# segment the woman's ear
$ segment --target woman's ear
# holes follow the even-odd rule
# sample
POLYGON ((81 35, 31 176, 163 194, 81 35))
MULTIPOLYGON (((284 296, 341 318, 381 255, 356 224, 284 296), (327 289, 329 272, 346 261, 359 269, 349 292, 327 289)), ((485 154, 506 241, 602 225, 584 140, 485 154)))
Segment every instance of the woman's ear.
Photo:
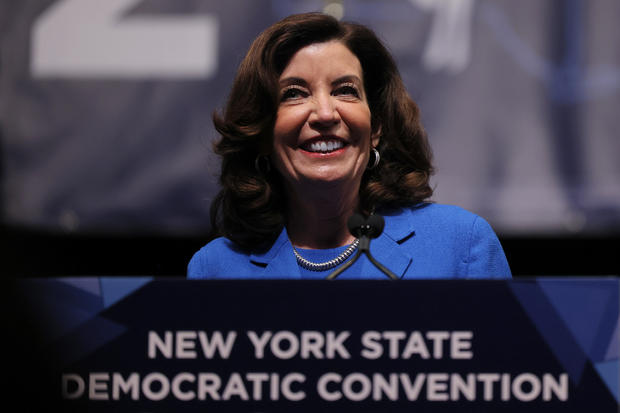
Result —
POLYGON ((378 146, 380 139, 382 129, 380 124, 379 124, 371 134, 371 144, 373 148, 376 148, 378 146))

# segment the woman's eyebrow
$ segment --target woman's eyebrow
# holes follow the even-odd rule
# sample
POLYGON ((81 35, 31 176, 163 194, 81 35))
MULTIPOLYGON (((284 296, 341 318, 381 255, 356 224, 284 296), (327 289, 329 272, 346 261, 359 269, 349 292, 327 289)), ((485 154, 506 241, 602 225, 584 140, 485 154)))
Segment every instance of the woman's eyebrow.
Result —
MULTIPOLYGON (((358 85, 362 84, 362 80, 356 75, 350 74, 352 75, 347 75, 341 76, 331 82, 332 86, 337 85, 343 83, 350 82, 358 85)), ((293 85, 307 86, 307 82, 303 78, 295 77, 288 77, 279 80, 279 85, 283 87, 293 85)))
POLYGON ((307 86, 307 82, 303 79, 298 77, 286 77, 288 78, 280 79, 279 82, 280 86, 283 87, 293 85, 307 86))
POLYGON ((356 75, 344 75, 332 81, 332 85, 335 85, 348 82, 353 83, 359 85, 363 84, 362 83, 361 79, 356 75))

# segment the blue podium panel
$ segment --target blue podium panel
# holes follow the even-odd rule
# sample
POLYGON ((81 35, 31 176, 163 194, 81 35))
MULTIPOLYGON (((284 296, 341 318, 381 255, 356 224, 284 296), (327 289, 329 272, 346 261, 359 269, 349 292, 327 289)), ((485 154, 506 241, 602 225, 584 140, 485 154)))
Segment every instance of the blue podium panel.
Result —
POLYGON ((13 360, 17 362, 11 391, 24 405, 59 406, 63 411, 210 412, 428 412, 618 412, 618 365, 619 286, 618 279, 536 279, 501 281, 201 281, 143 278, 67 278, 17 281, 11 285, 13 360))

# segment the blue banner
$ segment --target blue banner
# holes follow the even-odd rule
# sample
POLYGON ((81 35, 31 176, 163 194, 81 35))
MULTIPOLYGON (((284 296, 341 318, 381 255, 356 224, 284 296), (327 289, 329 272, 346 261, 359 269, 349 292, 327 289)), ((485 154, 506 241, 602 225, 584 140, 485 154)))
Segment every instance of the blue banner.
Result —
POLYGON ((501 281, 198 281, 140 278, 69 278, 65 279, 17 281, 10 290, 17 303, 12 315, 19 321, 11 335, 19 345, 13 356, 18 369, 10 375, 25 393, 42 395, 31 402, 68 411, 205 411, 228 412, 404 411, 548 412, 617 412, 619 365, 618 361, 619 289, 618 279, 540 279, 501 281))

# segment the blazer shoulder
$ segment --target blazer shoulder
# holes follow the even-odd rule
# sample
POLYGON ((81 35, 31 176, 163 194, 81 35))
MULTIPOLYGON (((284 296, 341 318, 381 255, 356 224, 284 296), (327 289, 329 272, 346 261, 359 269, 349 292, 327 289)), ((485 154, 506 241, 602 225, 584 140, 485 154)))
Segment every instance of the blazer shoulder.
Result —
POLYGON ((469 278, 511 278, 511 272, 504 253, 498 238, 491 226, 485 219, 476 214, 458 206, 438 204, 428 204, 412 209, 412 213, 418 216, 418 224, 419 232, 437 245, 445 248, 451 244, 452 252, 461 260, 465 276, 469 278))
POLYGON ((463 225, 467 226, 472 225, 478 220, 485 220, 474 213, 467 210, 459 206, 433 203, 425 203, 414 206, 411 210, 413 218, 424 223, 433 223, 433 225, 437 225, 446 224, 451 226, 458 225, 463 225))
POLYGON ((239 262, 240 257, 247 260, 248 254, 242 250, 232 241, 224 237, 219 237, 209 242, 195 253, 190 260, 188 265, 187 274, 188 278, 193 279, 208 278, 212 278, 222 273, 222 265, 227 262, 239 262))

